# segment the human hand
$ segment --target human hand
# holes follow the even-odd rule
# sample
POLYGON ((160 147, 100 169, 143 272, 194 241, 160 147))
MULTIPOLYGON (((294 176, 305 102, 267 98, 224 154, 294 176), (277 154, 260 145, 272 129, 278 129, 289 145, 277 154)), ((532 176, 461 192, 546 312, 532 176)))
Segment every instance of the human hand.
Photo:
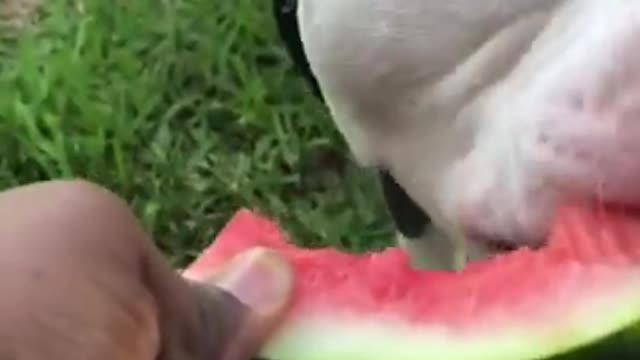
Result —
POLYGON ((0 358, 25 359, 106 360, 246 360, 255 355, 277 325, 288 303, 293 281, 289 266, 275 253, 258 249, 239 256, 202 279, 186 279, 173 269, 123 199, 103 188, 83 181, 52 181, 13 188, 0 192, 0 330, 0 358))
POLYGON ((203 317, 202 335, 209 339, 202 342, 210 348, 204 350, 212 359, 227 360, 246 360, 259 352, 260 348, 279 324, 289 302, 293 281, 293 276, 288 263, 276 252, 264 249, 255 249, 237 257, 221 268, 199 279, 189 279, 193 285, 203 317))

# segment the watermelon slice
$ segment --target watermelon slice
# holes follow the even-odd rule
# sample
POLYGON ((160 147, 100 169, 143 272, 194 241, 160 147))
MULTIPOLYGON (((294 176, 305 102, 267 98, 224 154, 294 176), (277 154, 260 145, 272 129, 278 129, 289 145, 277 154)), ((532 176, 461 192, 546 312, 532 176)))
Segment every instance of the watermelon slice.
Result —
POLYGON ((299 248, 291 244, 275 224, 247 210, 239 211, 209 248, 183 274, 194 279, 240 252, 258 246, 280 250, 293 264, 297 278, 294 302, 283 325, 263 350, 261 357, 276 360, 519 360, 546 359, 607 360, 640 359, 640 214, 620 209, 588 209, 573 207, 561 210, 547 246, 538 250, 521 250, 490 260, 472 264, 459 273, 419 272, 411 269, 407 255, 398 249, 362 255, 347 254, 328 249, 312 250, 299 248))

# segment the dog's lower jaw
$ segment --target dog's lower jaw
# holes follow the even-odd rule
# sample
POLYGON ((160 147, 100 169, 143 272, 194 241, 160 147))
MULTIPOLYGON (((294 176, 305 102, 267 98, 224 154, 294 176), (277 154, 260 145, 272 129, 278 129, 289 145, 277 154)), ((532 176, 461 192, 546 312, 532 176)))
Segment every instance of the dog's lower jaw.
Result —
POLYGON ((470 262, 474 262, 487 260, 497 254, 482 244, 475 244, 462 237, 455 239, 445 232, 434 226, 430 226, 428 231, 416 238, 409 238, 399 233, 396 234, 396 241, 398 245, 407 252, 410 260, 411 267, 417 270, 428 271, 437 271, 458 272, 463 270, 470 262))
POLYGON ((468 261, 472 261, 482 259, 487 257, 486 253, 478 247, 469 247, 463 239, 455 239, 438 228, 434 226, 430 226, 420 236, 413 238, 406 237, 400 233, 396 233, 396 241, 401 248, 405 250, 408 254, 412 267, 418 270, 441 271, 459 271, 463 269, 468 261))

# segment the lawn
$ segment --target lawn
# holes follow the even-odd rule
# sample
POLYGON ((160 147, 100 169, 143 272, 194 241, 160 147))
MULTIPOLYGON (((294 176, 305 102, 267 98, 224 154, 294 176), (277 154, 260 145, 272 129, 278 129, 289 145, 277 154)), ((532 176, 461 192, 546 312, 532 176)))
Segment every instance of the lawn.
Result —
POLYGON ((0 69, 0 189, 44 179, 82 177, 104 185, 128 199, 159 245, 178 264, 183 264, 202 248, 239 207, 253 207, 277 219, 304 246, 332 246, 355 251, 382 247, 390 243, 392 229, 379 194, 377 181, 372 173, 355 166, 322 104, 315 100, 291 65, 276 35, 269 0, 225 0, 54 0, 46 2, 34 25, 16 35, 3 21, 0 69))

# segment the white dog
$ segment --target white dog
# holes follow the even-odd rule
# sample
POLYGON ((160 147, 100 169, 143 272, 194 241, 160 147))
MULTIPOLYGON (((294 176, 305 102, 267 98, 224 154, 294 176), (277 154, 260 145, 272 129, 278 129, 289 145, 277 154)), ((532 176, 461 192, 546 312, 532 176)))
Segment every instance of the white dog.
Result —
POLYGON ((543 242, 556 209, 565 202, 589 201, 640 202, 640 1, 630 0, 303 0, 285 2, 276 0, 276 13, 281 33, 293 56, 326 105, 360 164, 380 169, 387 201, 405 245, 418 266, 439 269, 457 269, 467 258, 478 258, 522 246, 538 246, 543 242))

